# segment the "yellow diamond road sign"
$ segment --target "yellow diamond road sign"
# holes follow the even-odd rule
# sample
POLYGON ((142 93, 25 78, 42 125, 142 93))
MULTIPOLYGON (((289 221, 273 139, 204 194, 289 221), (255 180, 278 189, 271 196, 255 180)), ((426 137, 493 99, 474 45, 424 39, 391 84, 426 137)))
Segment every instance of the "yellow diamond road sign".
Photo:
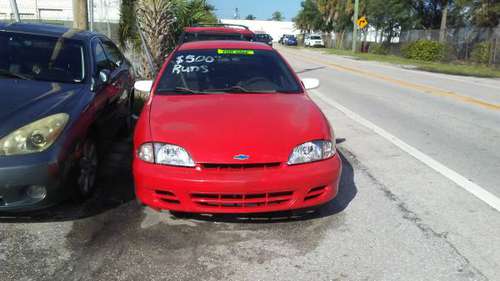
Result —
POLYGON ((362 29, 368 25, 368 21, 367 21, 366 17, 362 17, 360 18, 356 21, 356 24, 362 29))

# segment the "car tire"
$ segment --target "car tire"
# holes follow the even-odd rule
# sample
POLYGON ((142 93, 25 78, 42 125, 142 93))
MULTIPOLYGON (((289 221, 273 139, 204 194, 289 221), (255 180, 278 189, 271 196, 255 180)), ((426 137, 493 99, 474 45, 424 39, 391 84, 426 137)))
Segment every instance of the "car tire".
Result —
POLYGON ((92 196, 95 190, 98 176, 99 168, 99 155, 98 146, 94 139, 88 136, 81 144, 79 148, 79 153, 77 153, 81 156, 77 159, 75 167, 74 188, 74 200, 78 202, 84 201, 92 196))

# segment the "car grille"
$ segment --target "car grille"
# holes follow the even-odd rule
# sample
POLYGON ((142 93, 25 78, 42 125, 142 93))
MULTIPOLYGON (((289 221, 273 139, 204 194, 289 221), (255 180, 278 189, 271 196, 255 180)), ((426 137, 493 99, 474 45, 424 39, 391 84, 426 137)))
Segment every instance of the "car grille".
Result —
POLYGON ((326 190, 326 186, 321 186, 319 187, 311 188, 306 195, 304 199, 304 201, 308 201, 319 197, 324 194, 326 190))
POLYGON ((279 192, 255 193, 244 194, 238 193, 231 194, 213 193, 194 193, 190 194, 192 202, 202 207, 225 208, 253 208, 275 206, 286 204, 290 202, 293 196, 293 191, 281 191, 279 192))
POLYGON ((274 162, 276 163, 264 163, 242 164, 214 164, 210 163, 204 164, 201 165, 203 169, 212 170, 236 171, 238 171, 250 169, 268 169, 277 168, 281 167, 279 162, 274 162))
POLYGON ((175 194, 169 191, 159 190, 155 190, 155 197, 164 203, 173 204, 180 204, 180 201, 175 194))

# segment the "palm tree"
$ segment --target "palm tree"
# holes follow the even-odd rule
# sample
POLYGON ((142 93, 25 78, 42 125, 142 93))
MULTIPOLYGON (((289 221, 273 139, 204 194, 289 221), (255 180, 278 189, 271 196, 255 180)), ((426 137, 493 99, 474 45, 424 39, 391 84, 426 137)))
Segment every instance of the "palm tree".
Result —
POLYGON ((214 7, 205 0, 122 0, 122 4, 120 24, 120 43, 122 48, 139 53, 142 61, 142 65, 138 72, 142 76, 150 76, 151 73, 147 74, 149 69, 145 55, 142 48, 140 48, 140 37, 137 31, 136 24, 140 27, 144 35, 147 46, 151 51, 154 63, 157 69, 171 50, 176 46, 177 40, 182 32, 184 27, 202 23, 216 23, 217 19, 214 13, 214 7))
POLYGON ((177 19, 174 13, 174 2, 162 0, 139 0, 136 6, 137 22, 143 33, 145 41, 151 53, 156 69, 158 69, 163 61, 175 44, 175 24, 177 19))

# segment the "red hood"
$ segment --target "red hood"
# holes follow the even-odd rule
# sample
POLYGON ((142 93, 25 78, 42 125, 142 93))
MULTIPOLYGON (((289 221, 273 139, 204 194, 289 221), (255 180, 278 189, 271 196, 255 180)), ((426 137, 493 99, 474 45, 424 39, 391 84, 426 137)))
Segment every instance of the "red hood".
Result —
POLYGON ((233 159, 234 155, 243 154, 251 157, 244 163, 258 163, 285 162, 296 145, 315 139, 324 139, 329 137, 329 127, 318 107, 306 95, 296 94, 222 94, 218 95, 191 95, 177 96, 156 95, 152 104, 150 119, 151 134, 154 141, 175 144, 184 147, 197 163, 242 163, 242 161, 233 159))

